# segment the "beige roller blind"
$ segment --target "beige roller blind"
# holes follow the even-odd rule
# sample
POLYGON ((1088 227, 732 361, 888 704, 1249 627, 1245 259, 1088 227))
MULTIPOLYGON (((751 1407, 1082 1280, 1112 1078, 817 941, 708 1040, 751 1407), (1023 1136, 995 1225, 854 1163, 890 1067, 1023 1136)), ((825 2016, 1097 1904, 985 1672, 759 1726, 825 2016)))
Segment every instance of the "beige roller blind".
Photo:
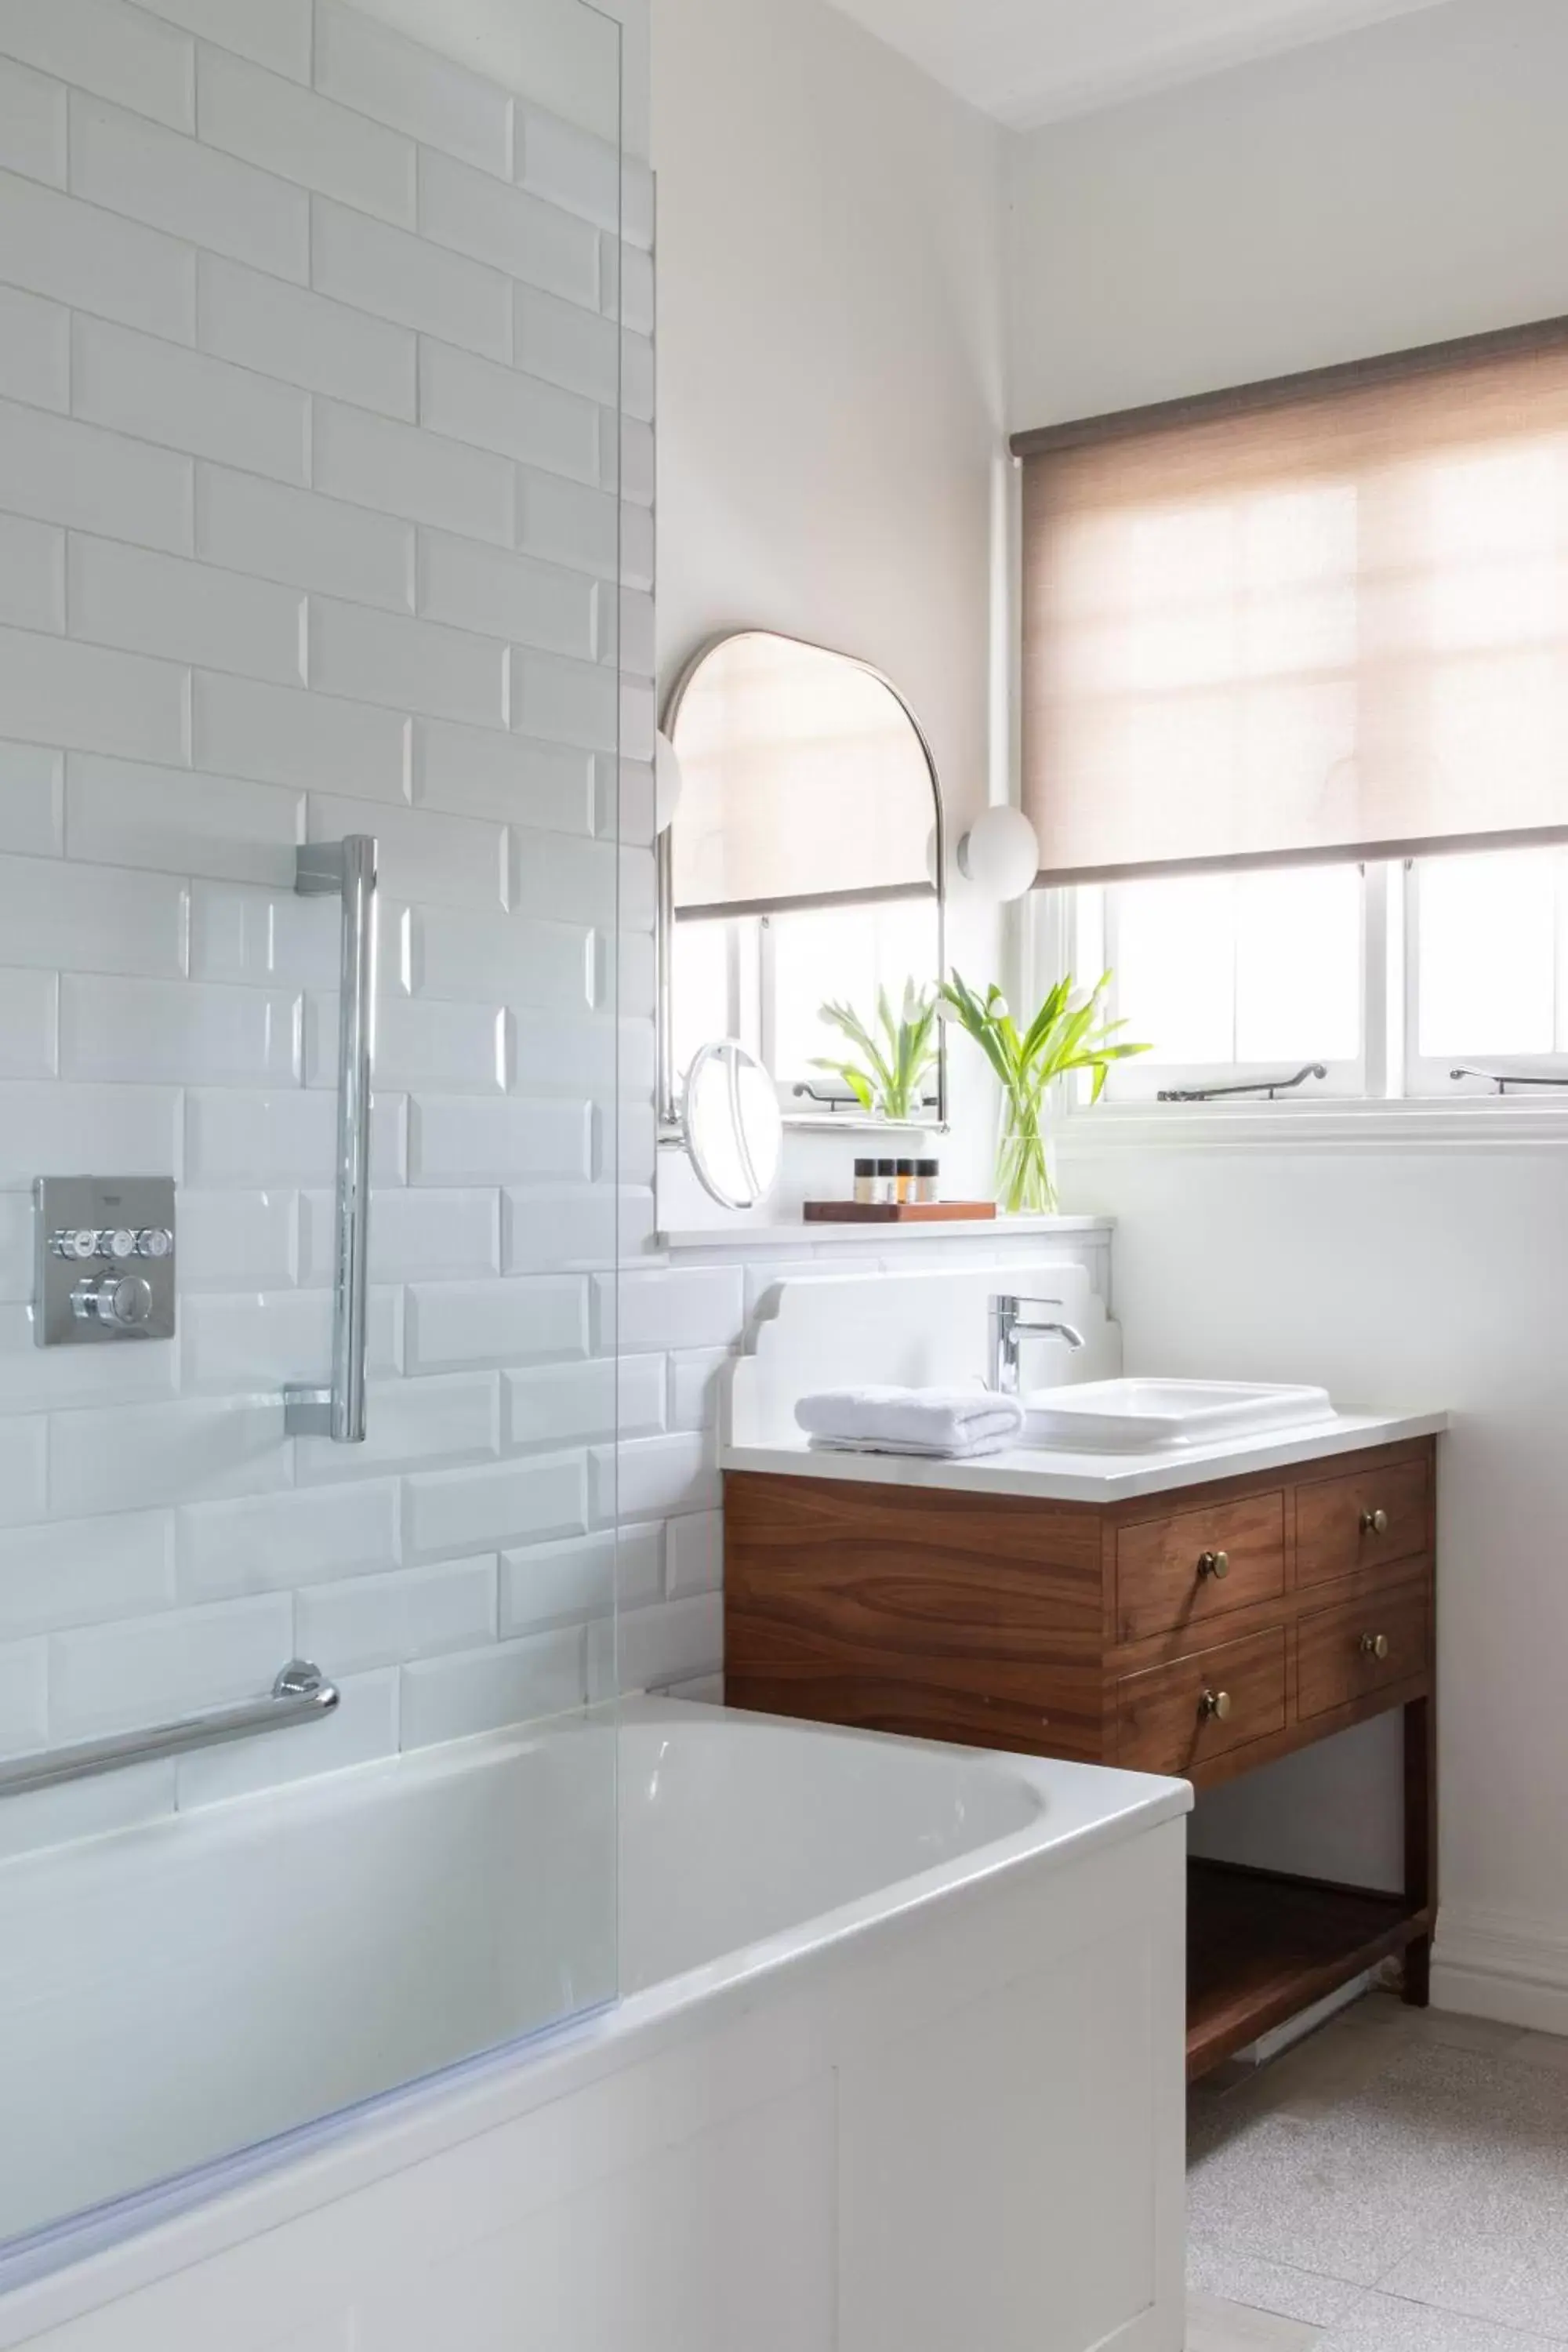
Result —
POLYGON ((1043 881, 1101 878, 1148 870, 1410 852, 1568 834, 1568 321, 1093 423, 1017 436, 1024 462, 1024 803, 1041 836, 1043 881))
POLYGON ((931 892, 938 799, 926 746, 902 701, 876 673, 846 656, 755 630, 723 638, 705 654, 685 681, 671 724, 682 775, 682 794, 670 838, 673 905, 680 914, 741 913, 931 892))

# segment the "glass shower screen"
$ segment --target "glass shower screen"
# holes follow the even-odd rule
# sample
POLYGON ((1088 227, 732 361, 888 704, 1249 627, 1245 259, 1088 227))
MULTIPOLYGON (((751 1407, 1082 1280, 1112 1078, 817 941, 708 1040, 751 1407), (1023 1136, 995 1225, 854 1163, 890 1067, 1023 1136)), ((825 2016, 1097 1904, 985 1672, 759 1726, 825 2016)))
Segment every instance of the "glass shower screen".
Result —
MULTIPOLYGON (((90 427, 41 386, 0 420, 42 526, 75 531, 70 626, 112 670, 4 781, 54 770, 79 807, 52 870, 113 922, 66 913, 60 881, 39 888, 29 930, 99 1039, 96 1067, 0 1090, 0 1128, 45 1137, 37 1168, 5 1153, 0 1247, 26 1249, 32 1177, 111 1170, 177 1180, 176 1337, 35 1359, 18 1303, 24 1378, 0 1380, 0 2289, 176 2210, 425 2078, 489 2059, 617 1997, 617 1261, 626 1150, 651 1153, 645 1053, 628 1056, 620 964, 622 750, 621 644, 623 289, 651 303, 650 226, 623 215, 621 26, 581 0, 231 0, 210 39, 133 10, 167 159, 154 233, 136 171, 103 132, 79 234, 119 234, 136 268, 79 271, 47 236, 0 271, 67 313, 90 427), (293 891, 297 849, 374 835, 381 943, 375 1014, 363 1443, 284 1428, 283 1389, 319 1378, 331 1350, 341 909, 293 891), (26 458, 45 406, 80 464, 26 458)), ((0 739, 45 730, 33 702, 0 715, 0 739)), ((651 317, 637 317, 638 418, 651 375, 651 317)))

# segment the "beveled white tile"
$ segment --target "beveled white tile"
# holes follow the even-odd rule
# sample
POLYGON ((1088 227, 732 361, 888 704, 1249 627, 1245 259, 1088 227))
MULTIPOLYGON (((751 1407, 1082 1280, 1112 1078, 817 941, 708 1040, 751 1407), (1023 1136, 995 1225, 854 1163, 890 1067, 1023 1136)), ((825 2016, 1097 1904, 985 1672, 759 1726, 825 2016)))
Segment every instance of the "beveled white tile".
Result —
POLYGON ((489 910, 504 905, 506 834, 501 826, 426 809, 389 808, 378 811, 373 822, 355 803, 312 793, 306 824, 310 841, 334 841, 350 833, 374 831, 378 843, 380 885, 387 896, 406 900, 489 910))
MULTIPOLYGON (((414 592, 414 530, 407 522, 310 492, 297 491, 252 475, 203 464, 196 468, 196 549, 204 562, 263 579, 404 613, 412 610, 414 592)), ((254 664, 232 661, 220 666, 252 672, 254 664)))
POLYGON ((518 1276, 480 1283, 416 1284, 409 1291, 407 1306, 407 1355, 410 1372, 458 1370, 472 1365, 519 1365, 583 1357, 588 1349, 586 1283, 582 1276, 518 1276))
POLYGON ((194 128, 194 44, 182 34, 139 9, 120 5, 120 0, 7 0, 4 32, 6 53, 68 83, 99 92, 180 131, 194 128))
POLYGON ((23 290, 187 344, 195 338, 195 256, 190 247, 110 211, 14 174, 0 173, 0 246, 11 280, 23 290))
POLYGON ((71 635, 124 649, 295 685, 304 684, 304 597, 295 589, 207 565, 74 533, 68 566, 68 623, 71 635))
POLYGON ((668 1268, 624 1274, 618 1285, 608 1274, 595 1276, 596 1327, 605 1337, 618 1328, 618 1344, 623 1352, 633 1353, 650 1349, 715 1348, 737 1346, 744 1323, 742 1268, 737 1265, 712 1267, 668 1268))
POLYGON ((496 1637, 498 1563, 494 1557, 482 1557, 309 1588, 299 1594, 296 1611, 297 1638, 302 1654, 333 1661, 333 1671, 355 1672, 447 1653, 473 1650, 496 1637))
MULTIPOLYGON (((146 868, 168 875, 216 877, 253 883, 273 882, 292 889, 296 845, 304 837, 304 794, 278 786, 237 781, 176 769, 71 753, 66 765, 65 843, 69 856, 104 866, 146 868)), ((228 976, 198 971, 196 977, 228 976)))
POLYGON ((0 704, 7 728, 22 740, 157 762, 181 763, 189 758, 188 671, 176 664, 82 643, 0 627, 0 704))
POLYGON ((520 731, 546 741, 574 745, 586 750, 615 752, 620 746, 620 729, 616 675, 602 666, 572 661, 525 646, 514 647, 512 667, 512 722, 520 731))
POLYGON ((12 287, 0 287, 0 394, 8 400, 62 412, 68 407, 69 314, 63 307, 12 287))
MULTIPOLYGON (((494 1190, 450 1191, 401 1190, 394 1186, 373 1193, 370 1233, 370 1263, 373 1280, 383 1282, 462 1280, 499 1274, 499 1196, 494 1190)), ((334 1263, 334 1200, 331 1193, 311 1192, 301 1197, 301 1281, 321 1284, 331 1281, 334 1263)))
POLYGON ((18 628, 60 633, 65 627, 65 533, 54 526, 0 513, 0 621, 18 628))
POLYGON ((95 98, 73 90, 70 112, 70 184, 73 194, 174 236, 184 236, 281 278, 306 282, 310 273, 309 199, 302 191, 232 157, 95 98))
MULTIPOLYGON (((427 152, 421 158, 419 215, 422 236, 513 278, 596 310, 600 299, 598 239, 590 226, 559 207, 439 152, 427 152)), ((510 343, 495 356, 510 359, 510 343)))
POLYGON ((310 670, 311 684, 331 694, 480 725, 506 727, 509 703, 508 657, 504 646, 464 630, 313 595, 310 601, 310 670))
POLYGON ((501 90, 338 0, 318 0, 316 78, 319 88, 379 121, 395 126, 426 144, 505 177, 510 175, 512 151, 512 100, 501 90))
POLYGON ((172 1605, 175 1597, 172 1516, 166 1513, 130 1513, 115 1517, 35 1526, 0 1533, 0 1641, 16 1640, 71 1625, 121 1619, 172 1605))
POLYGON ((601 460, 600 410, 579 395, 503 364, 426 339, 420 352, 420 411, 422 422, 431 430, 586 484, 599 481, 601 460))
POLYGON ((556 1012, 585 1012, 591 1008, 594 971, 592 932, 585 927, 494 916, 484 918, 460 915, 435 905, 415 908, 411 926, 411 982, 416 994, 473 1001, 510 1001, 556 1012))
POLYGON ((624 549, 615 498, 602 491, 555 475, 524 469, 518 478, 517 543, 522 550, 545 561, 588 573, 607 582, 634 577, 626 562, 637 566, 637 549, 624 549))
POLYGON ((283 1435, 282 1394, 194 1401, 121 1409, 111 1414, 64 1411, 49 1417, 48 1496, 50 1517, 120 1512, 232 1495, 266 1492, 288 1484, 289 1456, 283 1435))
POLYGON ((176 1349, 166 1345, 106 1349, 59 1349, 39 1353, 34 1335, 34 1318, 31 1305, 0 1305, 0 1410, 88 1407, 109 1409, 174 1393, 180 1366, 176 1349))
POLYGON ((428 530, 420 533, 418 598, 420 614, 467 629, 588 658, 595 655, 597 640, 596 604, 600 587, 592 580, 500 549, 428 530))
POLYGON ((416 150, 412 141, 358 112, 213 47, 204 47, 198 55, 197 96, 201 140, 287 180, 403 226, 413 226, 416 214, 416 150))
POLYGON ((179 1590, 186 1601, 209 1601, 266 1591, 276 1591, 389 1570, 398 1559, 397 1488, 385 1480, 295 1491, 187 1507, 178 1512, 179 1590))
POLYGON ((264 1696, 292 1650, 291 1604, 284 1595, 271 1595, 58 1633, 48 1644, 50 1738, 56 1741, 86 1738, 264 1696))
POLYGON ((606 1267, 633 1259, 648 1246, 653 1234, 654 1202, 650 1188, 542 1185, 513 1189, 503 1193, 503 1263, 508 1272, 533 1271, 560 1266, 606 1267))
MULTIPOLYGON (((341 915, 329 900, 298 898, 292 887, 296 848, 292 841, 265 853, 277 869, 272 888, 245 887, 234 883, 196 880, 190 893, 190 968, 192 979, 259 986, 331 987, 339 978, 341 961, 341 915)), ((271 793, 272 787, 237 786, 233 790, 271 793)), ((220 786, 216 797, 222 807, 225 791, 220 786)), ((263 861, 259 847, 253 853, 258 866, 263 861)), ((304 830, 301 806, 299 831, 304 830)))
POLYGON ((0 855, 58 857, 63 846, 64 753, 44 747, 0 742, 0 855))
MULTIPOLYGON (((315 289, 368 312, 492 358, 509 360, 511 341, 510 287, 505 275, 460 251, 444 249, 448 241, 408 233, 322 197, 311 198, 310 273, 315 289)), ((442 159, 426 156, 424 171, 442 159)))
MULTIPOLYGON (((191 1088, 185 1098, 185 1174, 190 1183, 216 1185, 300 1184, 318 1181, 334 1167, 336 1103, 331 1094, 301 1089, 271 1093, 191 1088)), ((374 1182, 400 1182, 403 1175, 403 1098, 383 1097, 376 1099, 373 1115, 372 1171, 374 1182)), ((139 1164, 132 1160, 100 1164, 139 1164)))
MULTIPOLYGON (((595 824, 595 781, 592 758, 583 752, 529 742, 519 737, 421 717, 414 722, 413 789, 416 804, 503 822, 546 827, 553 832, 587 835, 595 824)), ((447 604, 447 616, 458 617, 462 608, 460 598, 447 604)), ((468 555, 484 555, 469 545, 468 555)))
POLYGON ((618 848, 615 841, 561 839, 519 824, 512 836, 511 906, 518 916, 574 922, 613 932, 618 920, 626 932, 653 929, 655 886, 653 857, 646 849, 618 848))
POLYGON ((502 1384, 507 1402, 509 1443, 515 1449, 595 1439, 639 1436, 662 1432, 665 1424, 663 1365, 656 1359, 630 1360, 620 1364, 618 1381, 613 1358, 577 1363, 555 1363, 543 1370, 507 1372, 502 1384))
POLYGON ((669 1426, 682 1430, 704 1430, 716 1426, 723 1384, 735 1356, 731 1349, 708 1349, 672 1355, 669 1365, 669 1426))
POLYGON ((362 1445, 342 1448, 323 1438, 297 1441, 299 1475, 301 1485, 319 1484, 430 1465, 485 1460, 498 1454, 500 1443, 499 1378, 493 1371, 372 1383, 367 1404, 367 1438, 362 1445))
POLYGON ((568 1628, 453 1657, 416 1663, 404 1669, 402 1744, 406 1750, 443 1742, 454 1738, 546 1717, 581 1706, 585 1695, 586 1673, 583 1633, 580 1628, 568 1628))
POLYGON ((110 1167, 159 1174, 177 1174, 181 1160, 180 1093, 174 1088, 128 1086, 7 1081, 0 1085, 0 1185, 28 1185, 41 1168, 57 1174, 93 1174, 110 1167))
POLYGON ((566 1099, 514 1097, 494 1101, 424 1097, 410 1105, 410 1181, 419 1185, 468 1186, 530 1177, 589 1179, 593 1171, 593 1116, 589 1105, 566 1099))
POLYGON ((708 1433, 682 1433, 633 1440, 618 1446, 596 1446, 590 1454, 594 1525, 716 1510, 721 1507, 721 1494, 714 1441, 708 1433))
POLYGON ((416 338, 412 331, 218 256, 201 254, 197 265, 196 341, 201 350, 312 392, 412 422, 416 413, 416 338))
MULTIPOLYGON (((310 1289, 223 1296, 197 1294, 186 1300, 184 1316, 183 1359, 187 1391, 214 1391, 325 1382, 331 1360, 332 1298, 329 1291, 310 1289)), ((368 1298, 366 1343, 369 1375, 387 1378, 402 1368, 401 1292, 372 1286, 368 1298)))
POLYGON ((0 1527, 22 1527, 44 1518, 47 1499, 47 1423, 45 1415, 0 1415, 0 1527))
MULTIPOLYGON (((193 685, 193 760, 198 770, 385 803, 400 803, 406 798, 410 723, 400 712, 242 678, 197 671, 193 685)), ((342 832, 374 830, 376 821, 362 807, 344 819, 342 832)))
POLYGON ((154 15, 274 71, 305 83, 310 79, 311 0, 270 0, 259 10, 253 0, 138 0, 154 15))
POLYGON ((543 1627, 611 1617, 617 1606, 638 1606, 661 1596, 661 1529, 654 1527, 623 1530, 618 1548, 614 1536, 601 1535, 562 1544, 537 1545, 502 1554, 500 1565, 500 1627, 502 1639, 527 1634, 543 1627))
POLYGON ((292 1286, 298 1276, 298 1194, 289 1188, 256 1192, 182 1190, 176 1200, 180 1290, 233 1291, 243 1288, 269 1291, 292 1286))
MULTIPOLYGON (((722 1598, 716 1592, 647 1607, 623 1608, 613 1629, 613 1646, 618 1666, 619 1688, 624 1692, 657 1690, 719 1671, 722 1664, 722 1598)), ((596 1657, 590 1654, 594 1697, 606 1696, 612 1686, 610 1670, 612 1629, 606 1625, 592 1629, 599 1637, 596 1657)))
POLYGON ((411 1559, 426 1559, 584 1533, 587 1528, 586 1466, 582 1454, 574 1453, 553 1456, 522 1457, 501 1465, 419 1475, 405 1482, 403 1517, 405 1554, 411 1559))
POLYGON ((318 491, 482 541, 509 546, 512 543, 516 509, 516 471, 510 461, 492 452, 437 436, 403 423, 319 398, 315 405, 313 482, 318 491))
POLYGON ((298 996, 251 989, 228 989, 185 982, 109 980, 67 972, 61 980, 60 1061, 63 1075, 73 1079, 190 1082, 210 1086, 266 1086, 297 1082, 301 1066, 301 1007, 298 996))
POLYGON ((723 1574, 723 1523, 721 1512, 710 1511, 674 1517, 668 1522, 666 1532, 666 1567, 668 1592, 672 1601, 719 1591, 723 1574))
POLYGON ((268 381, 252 371, 131 329, 79 315, 72 324, 72 401, 76 415, 151 443, 232 465, 302 487, 309 480, 310 401, 307 393, 268 381))
POLYGON ((0 1298, 13 1304, 29 1301, 33 1296, 34 1279, 33 1251, 33 1215, 30 1189, 0 1192, 0 1298))
POLYGON ((0 969, 0 1077, 33 1079, 52 1077, 58 1066, 58 977, 47 971, 0 969))
POLYGON ((44 1641, 0 1643, 0 1757, 25 1754, 44 1746, 47 1738, 47 1650, 44 1641))

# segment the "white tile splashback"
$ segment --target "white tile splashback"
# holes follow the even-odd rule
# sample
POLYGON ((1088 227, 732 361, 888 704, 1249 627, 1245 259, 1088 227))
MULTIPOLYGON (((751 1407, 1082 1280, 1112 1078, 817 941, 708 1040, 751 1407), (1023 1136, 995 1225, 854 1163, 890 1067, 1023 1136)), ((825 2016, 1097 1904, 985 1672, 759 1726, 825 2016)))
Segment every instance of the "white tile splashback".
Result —
MULTIPOLYGON (((619 1419, 642 1446, 647 1513, 710 1498, 699 1435, 668 1436, 668 1373, 654 1313, 619 1382, 592 1290, 621 1244, 651 1263, 651 975, 639 940, 625 1024, 615 1022, 614 928, 650 906, 644 770, 626 769, 638 847, 616 856, 616 616, 617 162, 611 147, 333 0, 3 0, 0 58, 0 1748, 17 1749, 259 1692, 292 1647, 316 1648, 346 1693, 332 1727, 76 1798, 9 1807, 6 1849, 462 1733, 585 1695, 589 1626, 616 1599, 606 1448, 619 1419), (325 1374, 329 1348, 338 917, 292 896, 295 846, 353 830, 379 835, 384 910, 381 1063, 374 1128, 370 1442, 356 1450, 283 1438, 280 1383, 325 1374), (29 1324, 32 1176, 115 1170, 167 1172, 179 1183, 181 1332, 167 1348, 35 1355, 29 1324), (624 1186, 612 1178, 618 1082, 638 1163, 624 1186)), ((667 1613, 663 1525, 650 1515, 626 1535, 622 1597, 649 1620, 667 1613)), ((650 314, 625 347, 640 433, 651 405, 650 314)), ((649 186, 640 167, 626 185, 632 233, 651 242, 649 186)), ((638 583, 652 562, 648 516, 626 516, 638 583)))

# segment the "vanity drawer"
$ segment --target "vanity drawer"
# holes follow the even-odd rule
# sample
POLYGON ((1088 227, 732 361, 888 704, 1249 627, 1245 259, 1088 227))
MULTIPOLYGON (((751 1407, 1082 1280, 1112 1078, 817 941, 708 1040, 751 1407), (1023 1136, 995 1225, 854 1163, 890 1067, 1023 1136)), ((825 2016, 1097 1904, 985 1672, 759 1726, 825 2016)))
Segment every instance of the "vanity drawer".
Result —
POLYGON ((1426 1551, 1429 1536, 1429 1465, 1425 1455, 1378 1467, 1365 1467, 1337 1477, 1303 1483, 1296 1488, 1297 1583, 1302 1585, 1321 1582, 1426 1551))
POLYGON ((1302 1615, 1298 1629, 1298 1715, 1303 1720, 1333 1710, 1388 1686, 1409 1681, 1428 1668, 1430 1637, 1430 1594, 1425 1587, 1416 1586, 1302 1615))
POLYGON ((1205 1761, 1283 1729, 1286 1719, 1286 1635, 1282 1626, 1222 1644, 1122 1679, 1117 1685, 1118 1763, 1124 1769, 1183 1776, 1205 1761))
POLYGON ((1232 1610, 1280 1595, 1285 1589, 1284 1495, 1279 1492, 1248 1496, 1201 1509, 1184 1510, 1121 1528, 1117 1538, 1117 1638, 1124 1643, 1206 1621, 1232 1610))

